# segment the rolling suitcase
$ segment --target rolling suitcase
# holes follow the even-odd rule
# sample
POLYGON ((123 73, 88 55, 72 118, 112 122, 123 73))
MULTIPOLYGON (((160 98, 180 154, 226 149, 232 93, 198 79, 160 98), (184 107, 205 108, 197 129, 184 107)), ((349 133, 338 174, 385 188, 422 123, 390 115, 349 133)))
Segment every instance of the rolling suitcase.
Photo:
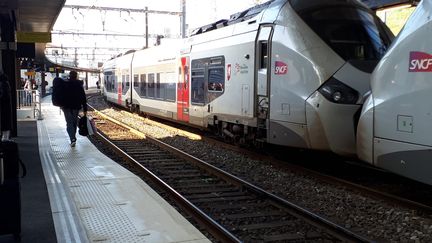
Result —
POLYGON ((21 213, 20 186, 19 169, 20 163, 23 167, 23 177, 26 173, 25 168, 19 158, 18 147, 17 143, 10 141, 2 141, 0 144, 0 235, 7 234, 13 234, 16 239, 20 239, 21 227, 21 213))

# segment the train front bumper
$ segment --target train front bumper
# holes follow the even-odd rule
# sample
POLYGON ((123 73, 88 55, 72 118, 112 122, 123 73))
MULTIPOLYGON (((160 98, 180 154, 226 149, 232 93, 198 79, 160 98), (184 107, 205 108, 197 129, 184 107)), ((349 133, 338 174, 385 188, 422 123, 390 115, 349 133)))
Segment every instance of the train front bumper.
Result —
POLYGON ((312 149, 325 150, 329 150, 337 154, 345 156, 356 156, 356 125, 358 121, 358 114, 361 108, 361 105, 355 104, 339 104, 330 102, 322 95, 317 91, 306 100, 306 114, 307 128, 310 146, 312 149))

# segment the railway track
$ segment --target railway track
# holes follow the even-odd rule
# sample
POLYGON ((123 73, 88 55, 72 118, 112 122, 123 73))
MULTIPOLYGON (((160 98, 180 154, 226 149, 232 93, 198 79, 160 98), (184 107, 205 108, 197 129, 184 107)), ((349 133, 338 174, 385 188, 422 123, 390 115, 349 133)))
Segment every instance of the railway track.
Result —
MULTIPOLYGON (((283 170, 294 170, 306 174, 310 174, 326 183, 342 186, 360 191, 365 194, 412 209, 421 211, 428 214, 432 214, 432 194, 429 192, 431 187, 390 173, 377 168, 356 162, 352 163, 337 157, 331 157, 310 151, 306 154, 297 152, 289 153, 290 158, 273 157, 274 154, 285 154, 280 151, 267 152, 267 155, 242 148, 208 137, 204 134, 192 133, 143 118, 140 118, 141 121, 152 126, 157 126, 169 130, 175 131, 193 140, 200 139, 205 141, 213 146, 221 147, 244 154, 252 158, 265 161, 283 170), (318 161, 318 163, 309 163, 312 161, 318 161), (291 155, 297 154, 294 159, 291 155), (328 161, 322 162, 327 158, 328 161)), ((127 116, 131 115, 128 111, 121 111, 122 116, 127 116)))
POLYGON ((132 162, 154 183, 161 188, 183 208, 207 229, 214 237, 222 242, 268 242, 272 241, 311 242, 333 242, 337 241, 368 242, 368 239, 292 203, 274 195, 243 180, 227 173, 205 162, 153 138, 147 137, 139 132, 106 117, 99 118, 98 126, 101 138, 123 157, 132 162))
MULTIPOLYGON (((212 139, 207 139, 206 134, 192 130, 179 128, 175 125, 167 126, 125 111, 109 108, 103 100, 95 96, 91 102, 108 115, 131 126, 140 131, 157 137, 177 148, 192 154, 197 157, 208 161, 218 168, 222 168, 286 199, 293 200, 297 205, 301 205, 347 228, 376 241, 399 241, 420 240, 420 242, 430 242, 432 238, 432 224, 429 195, 419 184, 406 183, 401 177, 393 176, 389 173, 380 173, 372 175, 346 163, 330 163, 333 158, 326 155, 311 156, 310 151, 299 153, 290 150, 272 154, 286 154, 291 157, 286 161, 279 158, 271 158, 261 152, 257 153, 253 151, 212 139), (416 188, 412 190, 413 197, 406 197, 406 188, 416 188), (316 167, 307 165, 311 161, 320 162, 321 166, 316 167), (391 175, 392 179, 388 180, 386 175, 391 175)), ((127 163, 123 166, 130 167, 127 163)))

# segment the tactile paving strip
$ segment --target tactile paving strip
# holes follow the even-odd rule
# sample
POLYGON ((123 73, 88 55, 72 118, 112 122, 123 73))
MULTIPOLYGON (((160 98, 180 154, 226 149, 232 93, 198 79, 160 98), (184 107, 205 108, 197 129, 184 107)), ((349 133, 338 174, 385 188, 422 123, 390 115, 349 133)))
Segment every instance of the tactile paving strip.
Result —
POLYGON ((115 201, 115 200, 107 190, 105 184, 100 181, 86 181, 72 186, 71 190, 72 194, 78 198, 79 205, 77 205, 85 225, 87 226, 92 234, 91 236, 93 241, 104 241, 109 240, 115 242, 143 242, 142 238, 137 230, 121 208, 122 204, 115 201), (93 220, 96 218, 100 220, 93 220))
POLYGON ((70 148, 63 115, 58 115, 58 109, 51 106, 44 112, 49 140, 58 167, 62 175, 66 180, 67 185, 72 195, 90 241, 95 242, 209 242, 203 235, 173 209, 166 209, 169 205, 134 175, 110 160, 93 147, 89 140, 78 135, 77 147, 70 148), (135 191, 144 191, 138 195, 134 195, 135 191), (144 201, 147 206, 143 205, 136 205, 144 201))
POLYGON ((84 224, 86 227, 91 241, 130 242, 144 242, 136 237, 137 233, 134 227, 119 206, 116 206, 114 201, 99 179, 86 164, 86 160, 91 154, 84 155, 78 152, 78 147, 86 146, 87 139, 78 138, 79 140, 76 148, 71 148, 68 142, 68 137, 65 128, 59 125, 65 121, 60 116, 54 116, 55 122, 50 122, 50 124, 58 125, 57 127, 51 127, 48 131, 50 140, 58 166, 61 170, 63 175, 69 182, 71 191, 76 200, 78 209, 84 224), (117 225, 123 225, 119 228, 117 225))

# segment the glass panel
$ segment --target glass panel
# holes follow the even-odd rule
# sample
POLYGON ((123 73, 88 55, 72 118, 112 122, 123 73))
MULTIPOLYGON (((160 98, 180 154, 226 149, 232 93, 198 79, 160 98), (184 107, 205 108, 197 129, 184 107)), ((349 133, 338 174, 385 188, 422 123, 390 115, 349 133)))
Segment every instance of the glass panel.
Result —
MULTIPOLYGON (((139 87, 139 76, 140 75, 136 74, 134 76, 133 84, 134 88, 137 88, 139 87)), ((139 91, 137 89, 135 90, 139 91)))
POLYGON ((155 76, 152 72, 152 74, 148 74, 148 97, 154 98, 155 96, 155 76))
POLYGON ((166 76, 166 82, 167 82, 165 86, 165 100, 171 101, 175 101, 176 97, 176 88, 175 77, 175 73, 167 73, 166 76))
POLYGON ((340 7, 330 6, 318 6, 310 10, 301 11, 300 14, 304 20, 328 45, 346 61, 353 60, 379 60, 384 54, 391 43, 393 36, 386 26, 380 20, 377 16, 367 10, 360 7, 360 5, 345 5, 340 7))
POLYGON ((202 76, 198 76, 194 77, 192 76, 191 98, 192 103, 198 103, 203 104, 204 102, 204 77, 202 76))
POLYGON ((224 68, 217 68, 213 69, 210 69, 209 71, 208 90, 209 91, 223 92, 224 88, 224 68))
POLYGON ((267 69, 268 59, 268 43, 266 42, 261 42, 260 45, 260 55, 261 53, 260 60, 260 69, 267 69))
POLYGON ((140 85, 140 95, 141 97, 145 97, 147 96, 146 91, 147 89, 146 74, 141 74, 140 76, 141 80, 140 85))
POLYGON ((164 98, 163 93, 163 89, 161 85, 161 82, 160 77, 161 77, 160 73, 157 73, 156 76, 156 98, 162 98, 162 99, 164 98))

